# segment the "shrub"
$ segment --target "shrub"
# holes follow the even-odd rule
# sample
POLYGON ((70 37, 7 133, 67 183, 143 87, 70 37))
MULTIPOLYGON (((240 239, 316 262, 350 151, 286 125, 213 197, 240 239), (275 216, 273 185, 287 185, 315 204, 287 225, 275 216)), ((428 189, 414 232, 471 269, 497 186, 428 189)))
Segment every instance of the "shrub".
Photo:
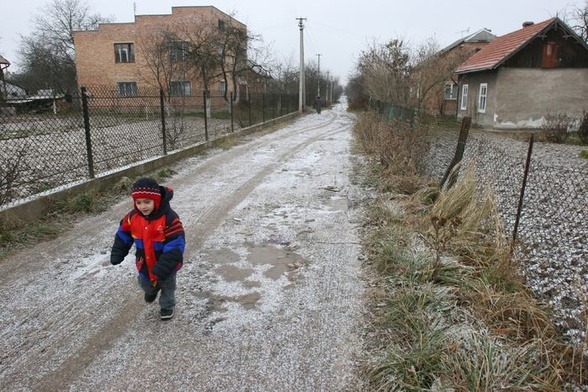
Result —
POLYGON ((568 137, 568 130, 573 123, 573 119, 569 115, 561 113, 555 114, 546 114, 544 122, 542 126, 543 134, 546 141, 556 143, 561 143, 565 142, 568 137))
POLYGON ((578 135, 582 143, 587 144, 588 144, 588 111, 584 111, 582 117, 580 125, 578 131, 578 135))
POLYGON ((379 116, 375 113, 367 113, 361 116, 354 129, 363 150, 369 155, 378 159, 382 170, 382 174, 388 191, 395 191, 406 194, 411 194, 418 190, 418 176, 429 147, 429 126, 422 123, 417 119, 406 121, 399 119, 394 119, 388 122, 381 122, 379 116))

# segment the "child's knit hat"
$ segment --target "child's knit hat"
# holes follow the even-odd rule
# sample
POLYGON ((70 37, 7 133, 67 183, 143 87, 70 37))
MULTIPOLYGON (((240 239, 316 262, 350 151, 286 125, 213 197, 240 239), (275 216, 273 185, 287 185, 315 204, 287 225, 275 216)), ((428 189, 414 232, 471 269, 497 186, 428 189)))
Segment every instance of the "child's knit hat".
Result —
POLYGON ((133 184, 132 189, 131 195, 134 200, 141 198, 146 198, 154 200, 155 207, 155 211, 158 211, 161 201, 161 197, 162 197, 159 184, 155 180, 151 178, 141 178, 133 184))

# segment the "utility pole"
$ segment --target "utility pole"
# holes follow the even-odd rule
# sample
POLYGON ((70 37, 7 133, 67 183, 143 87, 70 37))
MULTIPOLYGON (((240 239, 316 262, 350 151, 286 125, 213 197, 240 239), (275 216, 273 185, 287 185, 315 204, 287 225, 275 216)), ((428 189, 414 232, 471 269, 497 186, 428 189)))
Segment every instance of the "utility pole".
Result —
POLYGON ((330 94, 330 85, 331 87, 330 74, 328 70, 326 76, 327 81, 327 85, 326 100, 327 102, 331 102, 332 100, 332 98, 330 94))
POLYGON ((330 94, 329 92, 330 98, 331 103, 333 100, 333 93, 334 85, 333 81, 335 80, 330 80, 330 94))
POLYGON ((305 97, 305 78, 304 59, 304 55, 303 32, 304 26, 303 22, 307 18, 295 18, 299 21, 300 37, 300 73, 299 80, 300 78, 299 87, 299 111, 303 114, 306 102, 305 97))
POLYGON ((321 98, 320 97, 321 95, 320 88, 320 81, 321 83, 320 76, 320 60, 321 54, 317 54, 318 60, 318 80, 317 97, 321 98))

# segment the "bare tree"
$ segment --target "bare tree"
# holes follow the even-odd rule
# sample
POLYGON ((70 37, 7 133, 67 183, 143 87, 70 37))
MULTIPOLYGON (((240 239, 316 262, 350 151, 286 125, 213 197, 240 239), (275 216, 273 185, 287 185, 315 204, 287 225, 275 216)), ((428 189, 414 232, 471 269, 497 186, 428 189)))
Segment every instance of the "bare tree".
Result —
POLYGON ((364 92, 365 84, 364 79, 364 75, 360 73, 356 70, 350 77, 345 89, 345 92, 348 97, 349 107, 350 110, 362 110, 367 109, 368 105, 368 95, 364 92))
POLYGON ((36 84, 40 87, 50 87, 64 92, 76 88, 75 52, 73 42, 73 31, 96 29, 99 22, 108 22, 113 19, 90 13, 90 9, 85 0, 52 0, 43 7, 33 18, 33 31, 30 36, 22 37, 22 46, 20 52, 24 71, 22 76, 28 84, 36 84))
POLYGON ((10 148, 10 154, 7 154, 0 159, 0 206, 16 199, 19 197, 18 191, 19 185, 19 179, 22 183, 22 178, 26 172, 30 170, 30 166, 27 162, 26 158, 30 153, 29 142, 19 140, 14 142, 14 146, 10 148))
POLYGON ((439 47, 437 43, 434 39, 429 39, 417 47, 411 57, 411 63, 413 64, 411 78, 411 83, 416 91, 411 97, 410 107, 422 109, 427 101, 438 98, 439 90, 442 92, 442 87, 443 83, 452 72, 452 69, 441 69, 442 62, 439 53, 439 47))
POLYGON ((412 81, 413 85, 417 86, 419 92, 413 102, 414 106, 420 110, 432 104, 440 110, 439 115, 443 113, 444 94, 445 82, 450 81, 456 83, 456 78, 454 74, 455 69, 475 52, 475 49, 465 45, 448 51, 441 51, 435 39, 428 39, 414 51, 411 62, 414 63, 412 75, 412 81))
POLYGON ((39 13, 34 16, 34 28, 33 35, 37 38, 42 38, 46 41, 46 45, 50 47, 61 57, 67 58, 72 62, 75 58, 75 53, 73 41, 73 31, 82 30, 92 30, 98 28, 98 23, 106 21, 107 19, 98 14, 91 14, 90 9, 85 0, 53 0, 45 5, 39 13))
POLYGON ((177 23, 172 26, 163 26, 153 34, 141 37, 140 44, 150 71, 150 75, 143 75, 146 82, 154 78, 159 87, 165 87, 169 92, 170 80, 185 79, 199 80, 204 91, 210 91, 213 83, 222 81, 226 87, 224 91, 224 97, 227 102, 229 90, 238 93, 238 81, 246 72, 252 70, 256 64, 248 60, 249 42, 254 39, 240 26, 234 25, 231 18, 219 26, 207 20, 193 21, 186 23, 177 23))
POLYGON ((161 27, 142 34, 138 38, 138 43, 149 73, 138 75, 148 84, 163 89, 168 99, 171 97, 171 85, 172 81, 190 79, 194 72, 192 63, 184 60, 188 57, 189 50, 188 43, 180 38, 175 30, 168 26, 161 26, 161 27))
POLYGON ((584 41, 588 43, 588 0, 586 0, 583 7, 575 7, 573 11, 572 10, 571 20, 573 24, 572 27, 584 41))
MULTIPOLYGON (((222 77, 227 87, 230 81, 232 85, 232 90, 235 94, 235 98, 239 96, 239 80, 242 74, 252 70, 253 64, 248 59, 248 54, 249 43, 254 37, 248 36, 246 31, 239 27, 230 24, 219 32, 220 46, 219 66, 222 72, 222 77)), ((228 100, 227 96, 229 88, 224 90, 224 99, 228 100)))
POLYGON ((359 73, 363 76, 364 92, 370 96, 370 99, 389 103, 400 106, 404 106, 409 102, 410 94, 410 73, 411 69, 410 60, 410 54, 408 49, 400 39, 395 39, 382 46, 374 43, 360 55, 357 66, 359 73))
POLYGON ((454 69, 472 54, 472 48, 465 48, 446 52, 440 51, 437 42, 430 38, 415 48, 409 48, 401 39, 394 39, 383 45, 374 44, 361 54, 357 66, 357 70, 354 76, 354 89, 359 95, 353 99, 360 99, 366 96, 371 100, 381 101, 398 107, 422 110, 433 104, 443 110, 444 91, 445 81, 452 80, 454 69), (356 85, 360 82, 361 86, 356 85))
POLYGON ((273 77, 276 83, 276 87, 278 92, 286 94, 297 94, 299 91, 299 82, 300 74, 297 64, 296 66, 292 57, 284 59, 283 61, 276 61, 268 66, 273 77))
MULTIPOLYGON (((138 42, 149 72, 139 75, 145 82, 163 89, 168 103, 168 110, 171 110, 172 95, 185 96, 186 91, 174 91, 173 82, 196 81, 200 83, 199 87, 208 93, 213 82, 220 79, 223 71, 219 65, 219 37, 216 26, 205 20, 191 21, 177 22, 172 25, 163 24, 157 28, 151 29, 152 33, 145 33, 138 38, 138 42)), ((191 91, 196 91, 197 87, 190 84, 191 91)), ((209 113, 209 102, 207 102, 207 116, 209 113)))

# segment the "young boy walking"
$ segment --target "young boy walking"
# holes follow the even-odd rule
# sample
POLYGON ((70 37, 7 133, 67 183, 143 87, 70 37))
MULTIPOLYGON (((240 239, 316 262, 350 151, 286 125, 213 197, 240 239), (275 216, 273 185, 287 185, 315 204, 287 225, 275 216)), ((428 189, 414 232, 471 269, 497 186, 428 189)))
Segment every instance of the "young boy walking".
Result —
POLYGON ((147 303, 155 301, 157 294, 161 291, 159 300, 161 320, 168 320, 173 317, 175 305, 176 273, 182 266, 185 246, 185 235, 183 226, 177 214, 170 206, 170 201, 173 197, 173 190, 168 187, 160 186, 153 178, 141 178, 133 184, 131 195, 134 202, 134 208, 126 214, 120 222, 114 241, 111 253, 111 264, 116 265, 121 263, 135 243, 136 249, 136 264, 138 271, 138 282, 144 293, 144 298, 147 303))

